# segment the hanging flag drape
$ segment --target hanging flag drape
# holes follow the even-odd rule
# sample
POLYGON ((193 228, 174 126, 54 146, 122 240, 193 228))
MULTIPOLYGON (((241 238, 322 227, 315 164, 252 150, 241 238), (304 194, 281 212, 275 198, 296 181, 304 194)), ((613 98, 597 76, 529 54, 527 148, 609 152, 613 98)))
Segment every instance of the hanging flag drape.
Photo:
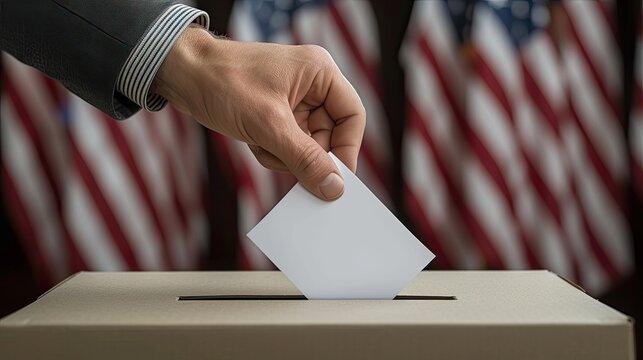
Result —
POLYGON ((620 60, 615 38, 613 4, 607 1, 565 1, 561 4, 535 0, 497 1, 480 0, 475 2, 453 1, 416 2, 400 58, 407 75, 408 120, 404 146, 405 204, 418 234, 436 253, 439 264, 445 268, 487 268, 512 269, 547 268, 577 282, 594 293, 600 293, 633 270, 631 242, 625 211, 623 193, 628 174, 626 146, 617 106, 621 95, 620 60))
POLYGON ((206 247, 207 225, 202 199, 204 169, 200 131, 196 123, 169 107, 158 113, 140 112, 126 121, 113 120, 33 69, 3 54, 2 125, 2 162, 3 190, 11 219, 43 287, 49 287, 78 270, 167 270, 196 269, 206 247))

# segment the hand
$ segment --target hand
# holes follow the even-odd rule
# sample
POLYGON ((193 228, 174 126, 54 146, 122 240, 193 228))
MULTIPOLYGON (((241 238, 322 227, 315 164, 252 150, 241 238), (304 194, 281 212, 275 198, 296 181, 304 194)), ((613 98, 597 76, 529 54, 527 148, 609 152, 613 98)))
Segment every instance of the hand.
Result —
POLYGON ((310 191, 321 199, 332 200, 342 195, 344 186, 340 173, 327 152, 332 151, 346 166, 355 172, 366 119, 364 108, 356 92, 340 71, 326 50, 317 46, 293 46, 259 43, 245 43, 216 38, 202 28, 190 27, 181 36, 162 65, 156 77, 154 91, 168 99, 176 108, 190 114, 203 125, 215 131, 247 143, 257 159, 263 166, 276 170, 290 171, 310 191))

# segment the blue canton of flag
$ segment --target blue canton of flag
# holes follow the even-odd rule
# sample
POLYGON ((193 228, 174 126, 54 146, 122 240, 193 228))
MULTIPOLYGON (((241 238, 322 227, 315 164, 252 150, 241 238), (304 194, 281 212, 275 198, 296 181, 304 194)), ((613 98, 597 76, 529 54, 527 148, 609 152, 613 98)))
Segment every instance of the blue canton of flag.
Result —
POLYGON ((546 0, 484 0, 483 3, 487 4, 500 19, 502 23, 506 28, 515 47, 519 47, 535 32, 546 28, 549 22, 549 13, 546 0))
POLYGON ((296 11, 305 6, 321 6, 326 4, 329 0, 246 0, 246 4, 248 12, 253 14, 259 31, 259 41, 269 42, 276 41, 286 34, 290 33, 292 26, 292 20, 296 11))
POLYGON ((474 9, 476 1, 472 0, 443 0, 446 4, 445 8, 448 14, 448 17, 453 24, 453 28, 457 36, 457 39, 460 44, 464 43, 469 39, 474 9))

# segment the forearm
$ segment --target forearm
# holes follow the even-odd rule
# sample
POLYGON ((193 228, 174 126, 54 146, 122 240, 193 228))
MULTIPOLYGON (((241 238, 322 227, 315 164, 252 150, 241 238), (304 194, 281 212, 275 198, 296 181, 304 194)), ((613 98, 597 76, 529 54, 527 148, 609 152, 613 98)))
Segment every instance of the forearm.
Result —
MULTIPOLYGON (((129 116, 140 108, 137 103, 117 90, 118 86, 117 82, 132 53, 140 43, 149 29, 172 4, 172 0, 124 0, 114 1, 92 0, 32 0, 26 1, 0 0, 0 47, 21 61, 37 68, 53 78, 57 79, 70 90, 113 117, 122 119, 129 116)), ((150 71, 155 71, 153 63, 150 71)))
POLYGON ((193 96, 194 90, 195 78, 202 75, 198 73, 203 67, 203 61, 207 59, 220 58, 224 55, 217 52, 216 38, 203 28, 198 26, 192 25, 183 32, 161 65, 154 79, 151 91, 161 96, 166 99, 176 107, 187 113, 192 112, 187 107, 183 98, 193 96))

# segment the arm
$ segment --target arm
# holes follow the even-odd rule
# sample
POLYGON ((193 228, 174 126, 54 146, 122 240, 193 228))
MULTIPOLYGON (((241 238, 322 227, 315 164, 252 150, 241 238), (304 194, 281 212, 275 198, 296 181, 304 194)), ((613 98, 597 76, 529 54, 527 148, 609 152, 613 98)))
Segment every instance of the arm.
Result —
POLYGON ((115 0, 104 3, 100 0, 31 0, 27 3, 10 0, 0 0, 1 46, 20 60, 34 66, 60 81, 71 90, 113 117, 122 118, 129 116, 141 105, 150 110, 158 109, 167 99, 180 109, 190 114, 206 127, 247 143, 261 164, 271 169, 291 171, 307 189, 320 198, 330 200, 341 196, 344 186, 338 170, 326 152, 331 151, 352 170, 356 171, 357 159, 366 121, 365 111, 358 96, 326 51, 316 46, 286 46, 270 44, 244 43, 213 38, 205 29, 195 26, 179 32, 170 41, 147 37, 171 6, 171 1, 115 0), (158 61, 145 62, 151 57, 136 55, 138 51, 162 42, 167 52, 152 52, 158 61), (155 91, 147 94, 153 79, 155 91))
POLYGON ((327 51, 317 46, 291 46, 256 43, 246 43, 215 38, 202 28, 192 27, 183 33, 159 70, 155 82, 155 91, 166 98, 177 108, 190 114, 204 126, 228 136, 247 143, 260 163, 269 168, 291 172, 311 192, 322 199, 333 200, 343 193, 343 180, 327 151, 331 151, 351 169, 355 171, 366 120, 365 110, 356 92, 340 71, 327 51))
POLYGON ((58 80, 73 92, 111 116, 120 119, 128 117, 138 110, 139 106, 117 90, 119 76, 130 55, 154 22, 172 5, 172 1, 126 0, 111 1, 97 0, 30 0, 26 1, 0 0, 0 47, 22 62, 35 67, 58 80))

